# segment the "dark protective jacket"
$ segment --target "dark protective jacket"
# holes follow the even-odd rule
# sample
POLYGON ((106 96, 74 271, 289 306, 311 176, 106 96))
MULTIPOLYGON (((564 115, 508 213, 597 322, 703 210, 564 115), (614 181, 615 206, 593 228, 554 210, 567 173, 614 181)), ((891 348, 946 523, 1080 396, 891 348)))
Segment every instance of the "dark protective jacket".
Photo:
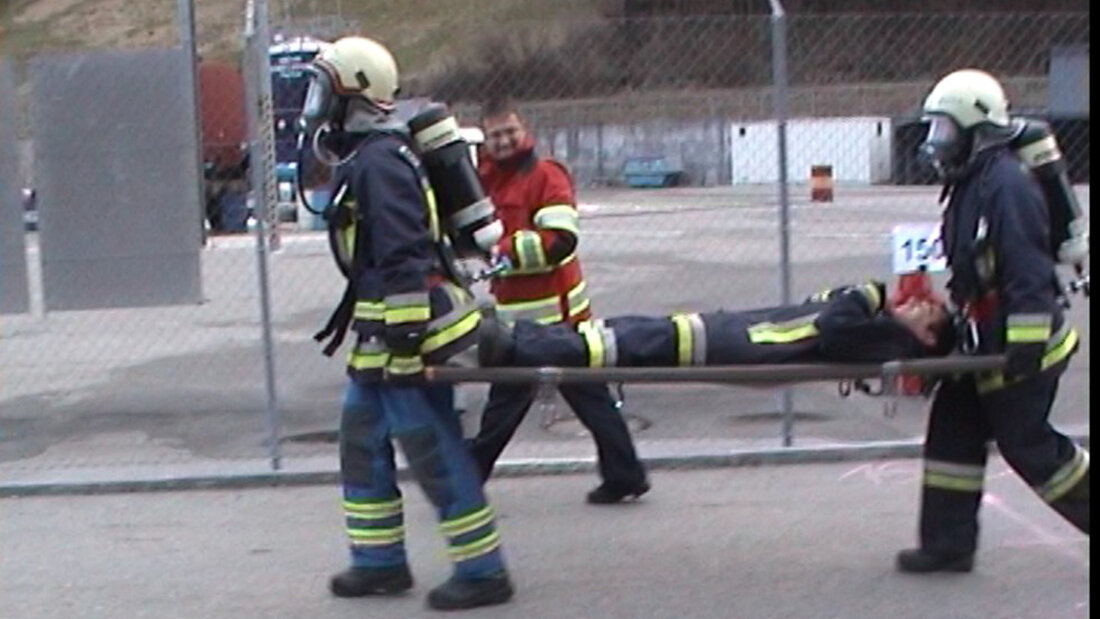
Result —
MULTIPOLYGON (((949 188, 949 202, 943 214, 942 235, 951 275, 948 285, 953 302, 964 311, 976 327, 978 338, 976 352, 983 354, 1008 353, 1007 370, 1010 376, 1032 374, 1064 361, 1077 348, 1077 331, 1065 323, 1060 288, 1050 247, 1049 215, 1039 184, 1016 154, 1006 146, 997 146, 979 154, 968 168, 949 188)), ((1003 374, 994 373, 983 377, 984 388, 994 388, 1004 382, 1003 374)))
POLYGON ((515 324, 516 365, 533 366, 612 367, 765 364, 835 362, 878 362, 921 356, 929 352, 906 327, 884 313, 885 288, 882 283, 871 283, 834 289, 815 295, 802 304, 731 312, 724 311, 696 314, 679 314, 663 317, 627 316, 581 323, 576 332, 562 327, 545 327, 526 322, 515 324))
POLYGON ((416 376, 426 364, 438 364, 474 343, 480 316, 472 295, 450 273, 433 192, 415 154, 399 134, 378 132, 367 134, 358 146, 355 157, 340 172, 348 191, 329 220, 334 253, 350 283, 341 306, 357 337, 348 360, 348 374, 359 380, 380 380, 384 374, 402 377, 416 376))

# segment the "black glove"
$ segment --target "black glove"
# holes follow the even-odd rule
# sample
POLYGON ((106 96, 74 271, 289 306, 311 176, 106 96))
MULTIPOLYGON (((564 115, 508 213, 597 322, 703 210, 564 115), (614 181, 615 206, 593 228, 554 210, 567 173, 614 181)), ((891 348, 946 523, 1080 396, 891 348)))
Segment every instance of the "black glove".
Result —
POLYGON ((1008 344, 1006 348, 1006 362, 1004 370, 1005 378, 1009 380, 1020 378, 1036 374, 1041 370, 1042 358, 1045 352, 1045 342, 1035 342, 1034 343, 1008 344))
POLYGON ((426 334, 428 324, 424 322, 411 322, 392 325, 386 325, 383 335, 383 342, 392 354, 402 356, 411 356, 419 354, 420 346, 426 334))

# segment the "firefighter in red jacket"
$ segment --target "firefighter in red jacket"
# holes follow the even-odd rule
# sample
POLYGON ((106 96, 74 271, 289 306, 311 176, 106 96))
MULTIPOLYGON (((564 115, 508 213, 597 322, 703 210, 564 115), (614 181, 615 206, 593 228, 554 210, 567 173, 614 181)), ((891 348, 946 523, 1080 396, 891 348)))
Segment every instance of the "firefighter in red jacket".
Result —
MULTIPOLYGON (((543 324, 566 324, 574 326, 591 318, 591 308, 578 257, 578 214, 571 177, 559 162, 536 157, 534 143, 515 107, 501 100, 486 107, 482 118, 486 140, 479 172, 483 186, 492 199, 506 231, 495 252, 509 267, 492 281, 491 290, 497 301, 496 311, 505 322, 528 320, 543 324)), ((559 390, 596 442, 602 484, 588 494, 587 501, 595 504, 617 503, 629 497, 638 497, 650 489, 645 470, 637 456, 627 426, 606 385, 577 385, 562 385, 559 390)), ((535 399, 536 386, 495 384, 491 387, 478 434, 471 442, 473 454, 485 479, 535 399)))

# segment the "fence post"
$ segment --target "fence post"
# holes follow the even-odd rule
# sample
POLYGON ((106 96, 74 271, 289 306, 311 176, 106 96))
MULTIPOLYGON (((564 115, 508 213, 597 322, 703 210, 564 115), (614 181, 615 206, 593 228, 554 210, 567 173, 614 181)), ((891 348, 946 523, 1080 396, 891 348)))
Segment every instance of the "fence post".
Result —
POLYGON ((177 0, 180 46, 186 56, 185 64, 186 69, 182 76, 184 83, 184 91, 192 97, 190 108, 194 110, 196 155, 198 173, 197 177, 200 217, 200 237, 205 247, 206 241, 206 229, 202 222, 206 222, 205 201, 202 119, 197 74, 197 47, 195 35, 194 0, 177 0))
MULTIPOLYGON (((789 79, 787 63, 786 14, 780 0, 769 0, 771 5, 772 62, 774 91, 774 109, 777 125, 778 180, 777 185, 779 210, 780 242, 780 301, 784 306, 791 302, 789 199, 787 169, 787 143, 786 134, 788 110, 788 93, 789 79)), ((793 389, 788 387, 783 389, 780 396, 780 410, 783 419, 782 426, 783 446, 793 445, 793 389)))
POLYGON ((275 360, 272 329, 268 256, 269 240, 274 247, 277 236, 268 237, 270 204, 269 193, 274 190, 273 179, 269 178, 268 167, 271 144, 269 137, 272 130, 270 80, 266 0, 248 0, 246 11, 244 66, 250 146, 249 167, 251 181, 250 204, 257 209, 256 244, 266 392, 267 398, 267 417, 269 433, 269 455, 273 471, 281 467, 281 442, 280 419, 275 374, 275 360))

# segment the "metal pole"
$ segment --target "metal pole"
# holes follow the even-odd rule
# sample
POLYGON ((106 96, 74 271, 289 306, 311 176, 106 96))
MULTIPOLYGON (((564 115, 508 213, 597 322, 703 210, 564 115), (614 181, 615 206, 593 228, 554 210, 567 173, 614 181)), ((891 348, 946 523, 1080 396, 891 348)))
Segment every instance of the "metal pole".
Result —
POLYGON ((267 54, 268 41, 262 34, 267 32, 259 20, 266 19, 266 10, 258 10, 265 0, 249 0, 246 9, 247 18, 245 36, 247 106, 250 128, 250 168, 251 180, 250 205, 257 209, 256 244, 263 348, 269 437, 269 455, 273 471, 281 468, 281 438, 271 314, 270 285, 268 270, 267 205, 267 145, 264 137, 266 113, 265 106, 270 106, 270 95, 265 100, 263 84, 270 81, 267 54))
POLYGON ((180 45, 185 55, 186 70, 182 74, 184 91, 191 97, 191 107, 194 111, 195 157, 197 165, 198 205, 200 212, 199 223, 202 246, 206 244, 206 230, 203 223, 206 219, 205 206, 205 188, 203 152, 202 118, 197 73, 197 46, 195 37, 194 0, 177 0, 178 18, 180 33, 180 45))
MULTIPOLYGON (((788 80, 786 33, 786 14, 780 0, 770 0, 771 6, 773 79, 774 83, 774 108, 777 124, 778 180, 777 184, 779 208, 780 242, 780 303, 787 306, 791 301, 790 235, 786 129, 788 113, 788 80)), ((793 390, 785 387, 780 396, 780 410, 783 419, 782 428, 783 446, 793 445, 793 390)))

